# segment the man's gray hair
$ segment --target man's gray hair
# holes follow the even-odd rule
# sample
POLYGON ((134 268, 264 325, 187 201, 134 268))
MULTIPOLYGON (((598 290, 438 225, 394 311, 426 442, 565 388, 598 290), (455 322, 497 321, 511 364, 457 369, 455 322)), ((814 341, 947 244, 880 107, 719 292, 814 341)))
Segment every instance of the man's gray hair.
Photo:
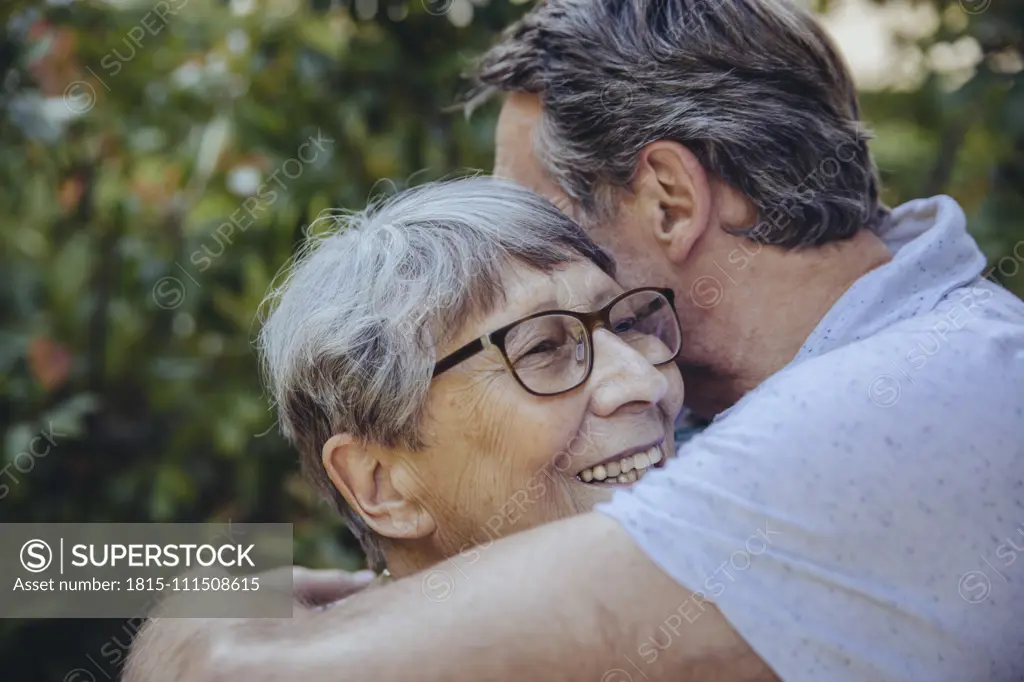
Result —
POLYGON ((532 144, 551 177, 579 207, 582 220, 607 220, 615 215, 615 190, 629 188, 641 149, 657 140, 673 140, 688 147, 708 171, 748 196, 759 210, 759 223, 742 233, 763 243, 790 247, 820 244, 851 236, 862 227, 877 229, 889 213, 880 201, 878 175, 867 146, 868 135, 861 122, 855 87, 844 61, 812 14, 787 0, 546 0, 505 31, 500 41, 478 62, 466 108, 470 110, 495 91, 538 93, 544 114, 532 144))
POLYGON ((613 277, 614 263, 575 223, 546 200, 520 186, 492 178, 478 177, 423 185, 356 212, 331 213, 317 220, 333 223, 327 231, 307 240, 265 301, 265 318, 258 342, 265 377, 285 436, 299 450, 304 473, 339 509, 366 551, 373 568, 381 567, 380 543, 334 487, 322 464, 321 448, 333 434, 348 432, 364 442, 415 449, 424 445, 420 424, 436 358, 434 349, 448 342, 471 316, 487 313, 503 301, 503 279, 510 265, 520 264, 545 273, 570 262, 590 261, 613 277))

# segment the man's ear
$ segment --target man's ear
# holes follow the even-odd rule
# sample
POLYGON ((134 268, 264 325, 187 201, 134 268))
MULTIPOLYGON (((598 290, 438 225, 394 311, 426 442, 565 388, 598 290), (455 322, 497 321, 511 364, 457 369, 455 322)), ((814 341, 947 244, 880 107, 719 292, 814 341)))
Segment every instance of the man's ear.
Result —
POLYGON ((654 237, 664 249, 670 261, 677 264, 684 261, 701 235, 709 228, 713 202, 711 183, 701 163, 689 149, 677 142, 662 140, 647 145, 640 154, 633 189, 637 200, 643 203, 644 216, 649 218, 654 237))
POLYGON ((322 448, 322 461, 328 476, 349 505, 373 531, 384 537, 399 539, 420 539, 436 532, 437 524, 431 513, 409 494, 413 491, 399 489, 394 483, 396 468, 402 464, 385 455, 384 449, 378 446, 364 443, 347 432, 330 437, 322 448))

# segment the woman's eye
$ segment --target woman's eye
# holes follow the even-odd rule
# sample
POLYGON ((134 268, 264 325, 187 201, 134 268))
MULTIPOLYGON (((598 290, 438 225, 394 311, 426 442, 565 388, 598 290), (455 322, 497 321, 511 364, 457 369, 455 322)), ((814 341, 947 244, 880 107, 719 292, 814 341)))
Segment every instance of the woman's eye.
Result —
POLYGON ((558 344, 552 340, 544 340, 530 347, 527 351, 522 354, 522 357, 555 351, 558 347, 558 344))
POLYGON ((629 318, 624 318, 616 321, 614 325, 614 332, 618 334, 630 331, 636 327, 637 323, 637 319, 634 316, 629 318))

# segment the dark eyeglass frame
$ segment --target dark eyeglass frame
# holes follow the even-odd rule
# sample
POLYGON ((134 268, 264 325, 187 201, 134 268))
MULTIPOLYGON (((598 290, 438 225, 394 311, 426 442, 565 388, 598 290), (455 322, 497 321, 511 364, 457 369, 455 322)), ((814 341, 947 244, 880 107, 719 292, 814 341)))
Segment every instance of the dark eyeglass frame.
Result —
POLYGON ((618 336, 613 330, 610 315, 613 308, 625 298, 643 292, 652 292, 660 294, 666 298, 676 324, 678 337, 678 346, 673 354, 663 362, 651 363, 655 366, 661 366, 675 360, 682 348, 682 329, 675 306, 673 289, 668 288, 642 287, 627 291, 613 298, 609 303, 599 310, 585 313, 558 309, 541 311, 522 318, 482 336, 468 343, 444 357, 436 363, 432 376, 434 378, 488 348, 496 348, 499 352, 506 369, 522 388, 532 395, 545 397, 557 395, 571 391, 584 384, 589 378, 592 372, 594 361, 594 349, 593 334, 600 327, 618 336), (576 318, 584 327, 589 350, 586 370, 581 379, 568 388, 550 393, 538 392, 526 386, 513 367, 506 350, 505 343, 507 335, 514 327, 533 319, 554 315, 558 315, 576 318))

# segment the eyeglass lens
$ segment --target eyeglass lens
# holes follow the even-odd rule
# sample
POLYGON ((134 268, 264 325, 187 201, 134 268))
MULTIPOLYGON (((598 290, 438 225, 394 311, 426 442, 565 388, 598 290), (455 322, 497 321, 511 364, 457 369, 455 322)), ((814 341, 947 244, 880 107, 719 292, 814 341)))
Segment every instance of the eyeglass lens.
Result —
MULTIPOLYGON (((585 381, 592 351, 583 322, 573 317, 556 312, 527 320, 512 328, 505 337, 505 348, 511 367, 521 382, 530 390, 540 394, 551 394, 569 390, 585 381)), ((610 311, 611 331, 654 365, 661 364, 673 358, 679 349, 680 340, 679 327, 670 303, 662 294, 652 291, 639 291, 618 301, 610 311)))

